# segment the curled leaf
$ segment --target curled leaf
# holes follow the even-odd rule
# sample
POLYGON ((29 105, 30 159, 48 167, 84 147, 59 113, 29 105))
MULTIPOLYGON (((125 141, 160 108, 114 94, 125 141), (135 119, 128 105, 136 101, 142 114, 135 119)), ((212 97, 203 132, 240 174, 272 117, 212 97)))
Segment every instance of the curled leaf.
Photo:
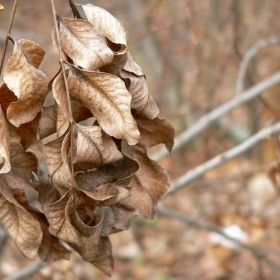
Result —
POLYGON ((94 27, 97 32, 101 35, 105 37, 113 43, 112 48, 115 53, 122 54, 126 52, 127 48, 127 33, 122 25, 115 17, 105 10, 99 7, 95 6, 91 4, 81 5, 85 13, 88 20, 94 27))
POLYGON ((159 113, 159 109, 157 105, 151 95, 149 94, 148 87, 146 80, 144 76, 138 76, 128 72, 124 70, 121 71, 121 76, 124 78, 129 78, 131 83, 130 84, 129 91, 131 94, 132 98, 131 105, 131 109, 134 109, 136 112, 141 113, 148 117, 149 119, 153 119, 157 117, 159 113))
POLYGON ((140 139, 140 135, 136 123, 131 114, 130 107, 131 97, 122 80, 117 77, 110 74, 94 72, 83 71, 72 66, 69 77, 69 85, 70 93, 81 103, 91 110, 92 113, 106 133, 120 139, 126 139, 130 145, 136 144, 140 139))
POLYGON ((77 159, 75 165, 79 170, 83 170, 85 171, 92 168, 108 164, 111 164, 120 161, 122 158, 122 154, 118 150, 111 137, 102 137, 101 127, 95 126, 88 126, 77 125, 78 130, 77 143, 77 159))
MULTIPOLYGON (((23 43, 21 39, 21 43, 14 42, 14 49, 12 55, 8 61, 4 70, 3 78, 9 89, 17 96, 18 100, 10 104, 7 110, 7 115, 8 119, 13 125, 18 126, 24 123, 32 121, 36 116, 42 107, 45 97, 48 92, 48 78, 44 73, 34 67, 32 64, 38 64, 38 61, 33 60, 29 57, 28 56, 21 47, 23 43), (33 61, 29 62, 28 57, 33 61)), ((33 46, 32 50, 35 52, 41 53, 41 48, 33 46)))
POLYGON ((39 249, 43 235, 39 221, 30 214, 18 201, 19 200, 24 201, 22 202, 27 203, 24 190, 13 190, 7 186, 7 184, 0 177, 0 219, 4 225, 11 238, 12 238, 23 255, 32 258, 36 255, 39 249))
POLYGON ((88 70, 96 70, 109 63, 113 60, 114 53, 108 47, 105 38, 99 35, 91 23, 83 20, 71 19, 64 18, 59 20, 59 32, 61 40, 62 49, 72 60, 80 66, 88 70))
POLYGON ((10 143, 8 127, 6 121, 3 110, 2 109, 0 104, 0 133, 1 137, 0 142, 0 174, 6 173, 10 171, 11 167, 10 160, 10 143))
POLYGON ((127 155, 133 154, 134 158, 138 163, 140 167, 139 171, 135 174, 131 183, 131 196, 123 200, 122 203, 130 205, 136 208, 143 217, 150 219, 154 218, 155 213, 155 209, 159 199, 166 194, 170 187, 170 180, 165 170, 156 162, 150 159, 147 155, 145 147, 139 144, 133 147, 123 143, 123 153, 127 155))
POLYGON ((165 144, 166 147, 169 152, 171 152, 174 142, 175 133, 174 129, 167 120, 163 119, 156 118, 152 120, 146 118, 142 116, 136 115, 134 115, 135 118, 137 122, 139 131, 140 131, 142 139, 145 145, 149 148, 161 143, 165 144))
POLYGON ((45 52, 43 48, 38 44, 36 42, 24 39, 20 40, 17 43, 24 53, 27 59, 28 63, 35 67, 35 68, 39 68, 39 67, 42 62, 45 55, 45 52))
POLYGON ((131 52, 127 52, 127 59, 125 65, 124 64, 123 70, 124 70, 133 74, 137 76, 144 76, 144 74, 141 68, 133 59, 130 53, 131 52))
POLYGON ((70 189, 72 184, 71 179, 71 173, 68 161, 69 141, 70 136, 68 131, 67 133, 52 141, 51 141, 44 145, 44 152, 49 173, 52 181, 55 186, 64 192, 66 188, 70 189))

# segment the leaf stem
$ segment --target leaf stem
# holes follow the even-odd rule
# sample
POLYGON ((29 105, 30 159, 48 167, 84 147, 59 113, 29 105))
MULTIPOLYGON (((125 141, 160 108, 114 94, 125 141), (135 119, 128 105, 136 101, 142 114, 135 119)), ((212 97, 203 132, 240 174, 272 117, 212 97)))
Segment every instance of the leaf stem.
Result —
POLYGON ((78 10, 72 0, 68 0, 69 2, 69 4, 72 10, 74 17, 78 19, 83 19, 80 14, 78 10))
POLYGON ((52 11, 54 19, 56 35, 59 53, 60 60, 59 61, 61 68, 63 76, 66 94, 67 96, 68 110, 71 117, 68 121, 69 122, 70 130, 70 156, 71 174, 72 190, 76 190, 76 186, 74 178, 73 155, 73 129, 74 129, 73 125, 74 123, 72 111, 71 104, 69 89, 66 72, 64 62, 65 64, 65 62, 62 50, 61 41, 59 33, 58 20, 60 20, 59 16, 57 14, 55 7, 54 0, 49 0, 51 1, 52 11))
POLYGON ((10 37, 10 33, 12 28, 14 18, 17 6, 17 4, 18 0, 14 0, 14 2, 11 15, 10 18, 10 20, 6 35, 5 43, 4 44, 4 48, 1 59, 0 66, 0 75, 1 75, 4 62, 7 49, 8 43, 10 37))

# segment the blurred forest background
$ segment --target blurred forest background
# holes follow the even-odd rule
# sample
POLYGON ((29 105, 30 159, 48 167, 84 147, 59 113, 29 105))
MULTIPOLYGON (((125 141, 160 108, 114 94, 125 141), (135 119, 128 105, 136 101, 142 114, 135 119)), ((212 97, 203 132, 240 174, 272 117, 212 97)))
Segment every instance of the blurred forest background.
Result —
MULTIPOLYGON (((116 268, 113 280, 124 279, 154 280, 209 279, 280 279, 280 206, 279 191, 269 178, 268 172, 274 179, 280 157, 278 135, 250 148, 241 155, 208 172, 179 191, 162 199, 159 206, 176 212, 186 217, 185 222, 164 215, 164 211, 151 222, 138 217, 134 219, 130 230, 112 236, 116 268), (243 247, 225 240, 212 232, 216 229, 227 230, 226 234, 239 233, 233 237, 241 240, 243 247), (206 227, 211 224, 214 228, 206 227)), ((178 135, 194 125, 200 117, 233 98, 242 96, 242 92, 274 74, 280 69, 280 6, 277 0, 256 0, 252 1, 234 0, 119 0, 104 1, 100 0, 76 0, 82 4, 91 3, 106 9, 121 21, 129 33, 128 47, 146 75, 150 91, 161 110, 160 117, 170 120, 178 135), (240 68, 249 55, 255 53, 246 68, 246 75, 240 78, 240 68)), ((275 85, 244 105, 239 106, 204 130, 181 148, 161 159, 161 163, 167 170, 173 181, 213 157, 243 142, 263 128, 280 120, 280 81, 275 85)), ((19 2, 11 34, 16 40, 24 38, 36 41, 45 49, 46 55, 41 69, 51 78, 59 69, 58 56, 52 44, 51 33, 54 24, 49 1, 24 0, 19 2)), ((109 279, 91 265, 83 261, 77 254, 73 254, 70 262, 60 261, 43 269, 29 279, 79 280, 98 279, 109 279)), ((11 240, 2 240, 0 260, 0 279, 30 265, 34 262, 23 258, 11 240)), ((5 10, 0 13, 0 45, 2 50, 13 0, 1 0, 5 10)), ((58 14, 63 17, 73 17, 67 0, 56 1, 58 14)), ((151 155, 156 154, 159 150, 153 149, 151 155)))

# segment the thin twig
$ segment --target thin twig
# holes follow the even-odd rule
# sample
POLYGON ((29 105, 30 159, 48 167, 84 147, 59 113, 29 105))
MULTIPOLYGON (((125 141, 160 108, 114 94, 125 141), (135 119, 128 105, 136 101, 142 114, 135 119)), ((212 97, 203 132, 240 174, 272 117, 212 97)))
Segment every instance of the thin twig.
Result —
POLYGON ((10 36, 11 29, 13 24, 14 17, 16 12, 17 4, 18 1, 16 0, 14 0, 13 8, 11 13, 9 25, 7 31, 6 37, 4 45, 4 49, 2 55, 0 65, 0 75, 1 75, 5 58, 7 49, 8 43, 10 36))
MULTIPOLYGON (((230 112, 234 109, 252 100, 265 91, 276 85, 280 83, 280 70, 270 77, 247 90, 239 96, 236 97, 221 105, 203 116, 192 126, 188 129, 184 131, 175 138, 175 143, 173 148, 173 152, 178 150, 183 147, 189 142, 197 136, 204 130, 210 126, 213 123, 217 121, 230 112)), ((158 161, 170 154, 163 146, 157 152, 152 155, 152 158, 158 161)))
POLYGON ((257 133, 242 143, 225 152, 220 154, 200 165, 189 171, 185 174, 174 181, 173 182, 173 187, 167 195, 168 196, 178 191, 187 186, 192 182, 204 174, 208 171, 218 167, 221 165, 238 156, 262 142, 269 139, 274 136, 280 133, 280 121, 275 124, 262 129, 257 133))
POLYGON ((189 225, 190 226, 200 229, 205 230, 216 233, 233 242, 238 245, 242 248, 248 251, 253 254, 254 257, 259 261, 263 261, 267 263, 270 267, 276 270, 280 270, 280 265, 276 264, 273 260, 268 259, 266 255, 255 248, 242 242, 237 239, 230 236, 226 234, 219 229, 211 225, 193 219, 182 215, 176 212, 172 211, 162 208, 157 208, 157 212, 159 216, 163 216, 175 219, 183 222, 189 225))
POLYGON ((12 275, 5 278, 3 279, 6 280, 22 280, 27 279, 27 277, 29 277, 37 273, 38 272, 43 268, 49 265, 48 263, 43 263, 40 261, 36 261, 31 265, 19 271, 12 275))
POLYGON ((237 77, 236 84, 236 93, 237 95, 241 94, 244 90, 245 78, 246 78, 247 70, 249 66, 249 64, 253 57, 257 55, 261 50, 269 46, 280 43, 280 39, 275 37, 272 37, 267 40, 263 40, 258 43, 250 48, 249 49, 245 54, 243 59, 241 63, 240 69, 237 77))
POLYGON ((70 6, 72 10, 74 17, 78 19, 83 19, 80 14, 78 10, 72 0, 68 0, 70 6))
POLYGON ((66 72, 64 63, 65 63, 62 49, 61 40, 59 33, 58 22, 56 21, 60 20, 57 14, 55 7, 54 0, 49 0, 51 1, 52 11, 54 19, 56 33, 57 43, 59 51, 59 53, 60 61, 59 61, 61 68, 62 71, 65 88, 67 98, 68 110, 68 111, 70 115, 70 119, 68 120, 70 128, 70 140, 71 144, 70 153, 71 175, 72 190, 75 190, 76 187, 74 178, 73 157, 73 128, 74 130, 73 123, 74 123, 71 105, 70 95, 69 90, 66 72))

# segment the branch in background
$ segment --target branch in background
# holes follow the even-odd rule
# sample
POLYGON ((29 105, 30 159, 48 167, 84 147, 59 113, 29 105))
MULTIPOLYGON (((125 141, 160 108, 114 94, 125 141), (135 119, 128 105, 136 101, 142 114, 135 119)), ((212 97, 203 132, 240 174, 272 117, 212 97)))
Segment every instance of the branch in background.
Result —
MULTIPOLYGON (((173 152, 178 150, 186 145, 190 141, 211 125, 213 123, 217 121, 237 107, 246 103, 252 100, 261 94, 265 91, 276 85, 280 83, 280 70, 270 77, 247 90, 241 95, 234 98, 213 110, 203 116, 191 127, 180 134, 175 138, 175 143, 173 148, 173 152)), ((169 155, 169 152, 162 146, 157 152, 152 155, 152 158, 157 161, 169 155)))
POLYGON ((240 241, 226 234, 217 228, 213 226, 193 219, 182 215, 173 211, 170 211, 166 209, 162 208, 157 208, 157 212, 159 216, 163 216, 178 220, 183 222, 190 226, 200 229, 205 230, 216 233, 233 242, 237 244, 242 248, 248 251, 253 254, 253 255, 257 260, 258 262, 263 261, 265 262, 272 268, 279 271, 280 269, 280 265, 277 264, 271 260, 267 258, 267 256, 263 253, 259 251, 255 248, 240 241))
POLYGON ((6 280, 22 280, 27 279, 27 277, 29 277, 33 275, 40 271, 40 270, 50 264, 46 263, 42 263, 41 261, 35 261, 33 264, 21 270, 13 275, 9 276, 3 279, 6 280))
POLYGON ((178 191, 187 186, 192 182, 204 174, 208 171, 218 167, 221 165, 238 156, 262 142, 269 139, 274 136, 280 133, 280 121, 275 124, 264 128, 244 142, 223 153, 220 154, 206 162, 192 169, 185 174, 174 181, 173 182, 173 187, 167 195, 168 196, 178 191))
POLYGON ((250 61, 251 61, 254 56, 258 54, 261 50, 269 46, 280 43, 280 39, 275 37, 272 37, 267 40, 263 40, 258 43, 250 48, 245 54, 243 59, 239 70, 236 82, 236 93, 237 95, 241 94, 244 90, 244 88, 245 80, 250 61))

